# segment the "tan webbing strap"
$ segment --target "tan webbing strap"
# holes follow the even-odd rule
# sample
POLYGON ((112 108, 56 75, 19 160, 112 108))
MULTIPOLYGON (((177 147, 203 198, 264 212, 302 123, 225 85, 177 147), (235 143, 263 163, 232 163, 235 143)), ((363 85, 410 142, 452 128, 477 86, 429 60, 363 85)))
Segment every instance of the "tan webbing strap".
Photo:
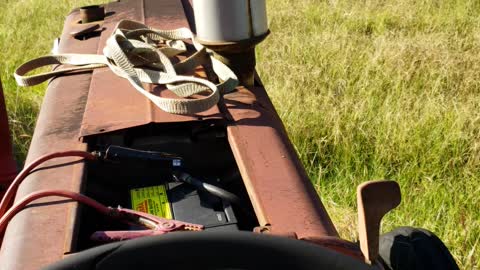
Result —
POLYGON ((216 59, 201 45, 196 43, 190 30, 186 28, 182 28, 174 30, 158 30, 150 28, 143 24, 133 21, 125 20, 118 23, 116 29, 108 40, 102 55, 84 54, 64 54, 45 56, 24 63, 15 71, 14 75, 18 85, 23 86, 30 86, 38 84, 59 75, 72 74, 82 71, 86 71, 108 66, 115 74, 128 80, 134 88, 148 98, 161 109, 167 112, 177 114, 193 114, 207 110, 218 103, 221 94, 233 90, 238 84, 238 80, 235 74, 225 65, 216 59), (192 76, 186 76, 180 74, 192 71, 198 66, 211 60, 212 68, 222 82, 217 85, 205 79, 192 76), (181 98, 177 99, 160 97, 151 93, 144 88, 142 83, 163 84, 181 98), (197 51, 186 59, 174 65, 170 58, 186 51, 186 47, 182 40, 191 39, 197 51), (36 75, 25 75, 30 72, 41 67, 60 64, 67 64, 75 67, 65 68, 36 75), (209 95, 194 99, 189 97, 202 92, 210 92, 209 95))

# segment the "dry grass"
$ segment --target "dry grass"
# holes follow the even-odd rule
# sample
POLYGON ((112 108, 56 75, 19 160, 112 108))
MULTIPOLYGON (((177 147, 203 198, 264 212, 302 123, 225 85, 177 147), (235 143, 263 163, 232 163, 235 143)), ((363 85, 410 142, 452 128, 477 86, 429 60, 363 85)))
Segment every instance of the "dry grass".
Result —
POLYGON ((312 0, 269 1, 271 36, 258 51, 258 68, 305 165, 343 237, 356 239, 355 188, 362 181, 387 178, 398 181, 403 190, 403 201, 400 207, 386 217, 383 228, 385 232, 401 225, 424 227, 436 233, 444 240, 462 269, 478 269, 480 256, 480 213, 479 209, 480 151, 480 36, 480 3, 476 1, 319 1, 312 0))

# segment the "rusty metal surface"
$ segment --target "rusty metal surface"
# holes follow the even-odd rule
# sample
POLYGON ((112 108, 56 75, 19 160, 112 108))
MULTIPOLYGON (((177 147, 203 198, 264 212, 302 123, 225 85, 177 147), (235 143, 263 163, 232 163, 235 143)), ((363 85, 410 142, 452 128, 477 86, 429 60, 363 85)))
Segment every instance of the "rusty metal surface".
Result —
POLYGON ((358 245, 348 241, 336 237, 327 236, 323 237, 312 237, 302 238, 301 240, 316 244, 331 249, 349 256, 359 260, 363 262, 364 261, 364 257, 358 245))
MULTIPOLYGON (((127 80, 119 77, 107 68, 103 68, 94 71, 87 104, 80 135, 85 136, 103 133, 151 123, 197 121, 201 119, 221 119, 222 117, 217 106, 196 115, 177 115, 164 112, 158 108, 144 96, 135 90, 127 80)), ((163 1, 145 0, 143 1, 125 1, 110 3, 106 8, 106 13, 114 13, 110 16, 106 17, 103 25, 104 29, 100 38, 100 44, 97 53, 101 54, 106 40, 111 34, 117 22, 122 19, 128 19, 142 22, 151 27, 162 29, 173 29, 183 27, 189 27, 181 1, 163 1)), ((160 87, 154 87, 147 85, 151 91, 165 97, 176 97, 169 91, 165 91, 160 87)))
MULTIPOLYGON (((46 93, 26 162, 27 163, 44 154, 58 151, 75 149, 79 150, 86 149, 87 145, 79 141, 78 136, 81 132, 82 127, 92 127, 88 119, 94 119, 99 127, 94 127, 92 133, 103 132, 145 124, 151 122, 164 122, 197 121, 199 117, 222 118, 216 107, 201 115, 187 116, 171 115, 157 109, 141 95, 134 91, 126 80, 121 79, 105 69, 94 71, 96 72, 57 78, 51 81, 46 93), (99 113, 101 117, 83 118, 85 109, 88 117, 89 112, 99 113), (126 103, 118 102, 117 97, 123 98, 126 103), (99 104, 91 101, 103 101, 99 104), (87 106, 87 95, 89 101, 87 106)), ((12 270, 21 269, 37 269, 60 259, 69 251, 74 241, 73 234, 77 204, 48 198, 38 202, 49 203, 47 208, 43 204, 23 211, 15 217, 7 228, 0 253, 0 269, 12 270), (34 225, 37 230, 32 230, 34 225)), ((146 22, 150 25, 167 29, 188 26, 180 2, 170 1, 133 1, 112 2, 106 6, 107 19, 104 23, 100 22, 102 28, 102 35, 84 40, 77 40, 69 33, 82 30, 86 25, 77 24, 80 20, 79 10, 73 11, 67 18, 61 39, 59 53, 100 53, 105 41, 116 22, 122 18, 134 19, 146 22), (165 14, 157 19, 158 14, 165 14)), ((16 197, 16 202, 33 191, 55 187, 75 191, 80 191, 84 170, 84 163, 75 163, 76 159, 65 158, 45 163, 44 168, 52 166, 56 168, 40 170, 30 175, 20 187, 16 197)))
MULTIPOLYGON (((41 267, 61 259, 65 251, 65 243, 69 241, 72 227, 69 216, 75 210, 76 204, 66 202, 57 198, 47 198, 37 202, 52 203, 47 205, 39 205, 26 209, 20 213, 12 220, 7 229, 0 252, 0 270, 37 270, 41 267)), ((30 162, 41 155, 55 151, 70 150, 74 149, 79 150, 86 149, 86 144, 81 143, 78 139, 78 134, 86 100, 87 92, 90 84, 91 72, 78 75, 58 78, 50 82, 37 122, 26 163, 30 162)), ((83 173, 83 163, 75 163, 79 158, 64 158, 45 163, 41 169, 27 177, 18 190, 16 200, 17 201, 33 191, 55 187, 55 188, 76 191, 80 191, 80 184, 83 173), (46 169, 55 165, 59 165, 54 168, 46 169)), ((79 17, 79 13, 76 11, 68 16, 60 43, 60 52, 71 53, 94 53, 97 49, 97 40, 93 38, 79 42, 68 34, 75 29, 74 23, 79 17)))
MULTIPOLYGON (((295 232, 301 237, 305 236, 338 235, 328 215, 301 164, 278 116, 264 89, 258 86, 253 92, 241 87, 237 92, 224 96, 230 116, 225 116, 236 121, 228 127, 229 140, 256 211, 262 225, 272 224, 276 231, 295 232)), ((197 116, 184 116, 169 114, 158 109, 146 98, 132 89, 126 80, 119 78, 107 69, 95 70, 94 72, 82 128, 82 136, 95 134, 142 125, 153 122, 157 123, 195 121, 199 119, 221 119, 222 115, 217 107, 197 116)), ((102 33, 100 44, 104 44, 117 20, 123 18, 141 21, 152 27, 167 29, 189 26, 183 10, 181 1, 138 1, 113 3, 105 10, 114 9, 116 14, 106 19, 104 26, 107 30, 102 33)), ((183 0, 186 9, 188 14, 189 1, 183 0)))
POLYGON ((299 238, 317 236, 338 236, 335 228, 310 181, 307 176, 305 171, 268 96, 263 87, 255 87, 251 91, 245 88, 238 88, 236 92, 224 96, 230 117, 234 120, 227 128, 229 141, 248 192, 261 226, 269 225, 278 232, 295 232, 299 238))
MULTIPOLYGON (((169 114, 158 109, 142 95, 136 92, 127 80, 118 77, 104 67, 92 73, 56 78, 50 84, 41 110, 29 153, 27 163, 43 154, 61 150, 86 149, 86 145, 79 141, 77 137, 97 134, 152 123, 196 121, 207 119, 229 119, 230 123, 227 128, 229 141, 261 226, 268 226, 278 234, 296 234, 299 238, 327 236, 338 236, 336 231, 302 166, 279 118, 263 87, 254 87, 252 91, 239 87, 236 92, 226 95, 223 104, 199 115, 185 116, 169 114)), ((19 214, 8 227, 0 253, 0 269, 36 269, 62 258, 74 240, 72 236, 76 204, 65 202, 30 208, 19 214), (42 229, 33 231, 31 226, 42 229)), ((188 26, 181 1, 151 0, 137 1, 131 0, 111 3, 104 8, 108 15, 101 25, 103 29, 101 36, 79 41, 69 34, 77 28, 80 17, 78 10, 68 16, 60 44, 60 53, 100 53, 116 22, 121 18, 141 21, 150 26, 166 29, 188 26)), ((79 191, 83 174, 83 163, 38 171, 28 177, 20 187, 16 201, 32 191, 53 187, 79 191)), ((63 159, 46 164, 46 166, 75 160, 63 159)), ((51 202, 52 198, 43 201, 51 202)), ((184 5, 189 0, 183 0, 184 5)))

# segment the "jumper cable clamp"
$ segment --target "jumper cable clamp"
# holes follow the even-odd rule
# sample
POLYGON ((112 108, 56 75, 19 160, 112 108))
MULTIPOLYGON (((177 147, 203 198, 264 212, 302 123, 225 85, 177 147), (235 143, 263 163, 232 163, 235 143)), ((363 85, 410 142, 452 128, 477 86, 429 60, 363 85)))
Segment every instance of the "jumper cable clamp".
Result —
POLYGON ((147 236, 160 235, 176 231, 201 231, 205 228, 203 225, 188 223, 175 220, 166 219, 145 213, 129 209, 119 207, 117 208, 111 208, 111 212, 108 214, 115 218, 133 226, 139 226, 145 228, 144 230, 114 231, 98 231, 92 234, 91 239, 95 241, 104 242, 111 242, 132 239, 147 236))

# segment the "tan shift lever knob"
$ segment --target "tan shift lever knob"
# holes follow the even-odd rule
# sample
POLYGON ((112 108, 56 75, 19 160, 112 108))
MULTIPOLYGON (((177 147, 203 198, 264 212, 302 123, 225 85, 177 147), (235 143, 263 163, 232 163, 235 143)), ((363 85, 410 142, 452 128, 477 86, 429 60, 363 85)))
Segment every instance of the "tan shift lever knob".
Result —
POLYGON ((370 181, 360 184, 357 189, 358 218, 359 236, 361 250, 364 255, 366 263, 371 264, 377 259, 379 251, 379 242, 380 226, 381 220, 385 214, 400 204, 401 198, 400 188, 397 182, 384 180, 382 181, 370 181))

